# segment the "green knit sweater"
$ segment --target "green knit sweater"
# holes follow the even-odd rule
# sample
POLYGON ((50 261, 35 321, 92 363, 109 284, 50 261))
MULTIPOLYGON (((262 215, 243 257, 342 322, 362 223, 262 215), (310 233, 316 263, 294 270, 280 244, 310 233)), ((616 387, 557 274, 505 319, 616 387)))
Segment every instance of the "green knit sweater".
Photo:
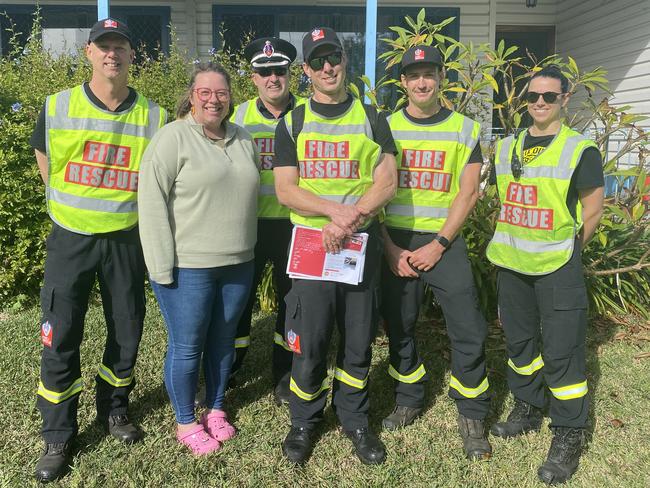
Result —
POLYGON ((173 283, 172 273, 173 267, 190 268, 205 268, 239 264, 253 259, 253 251, 256 240, 257 213, 257 198, 259 183, 259 158, 250 134, 237 125, 226 123, 226 134, 223 141, 213 141, 205 136, 201 125, 188 115, 185 119, 175 121, 165 126, 156 133, 144 153, 140 170, 138 196, 139 228, 146 263, 151 279, 160 284, 173 283))

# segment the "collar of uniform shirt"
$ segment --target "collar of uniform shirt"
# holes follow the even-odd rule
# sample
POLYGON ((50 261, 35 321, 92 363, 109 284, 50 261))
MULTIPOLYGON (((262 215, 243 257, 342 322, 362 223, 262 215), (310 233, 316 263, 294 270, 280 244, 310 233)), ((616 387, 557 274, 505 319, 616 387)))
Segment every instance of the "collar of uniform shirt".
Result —
MULTIPOLYGON (((276 119, 272 114, 266 107, 259 96, 257 100, 257 105, 258 109, 263 116, 268 119, 276 119)), ((278 118, 282 118, 290 111, 294 108, 295 103, 295 99, 294 95, 290 93, 290 97, 289 102, 284 110, 280 114, 278 118)))

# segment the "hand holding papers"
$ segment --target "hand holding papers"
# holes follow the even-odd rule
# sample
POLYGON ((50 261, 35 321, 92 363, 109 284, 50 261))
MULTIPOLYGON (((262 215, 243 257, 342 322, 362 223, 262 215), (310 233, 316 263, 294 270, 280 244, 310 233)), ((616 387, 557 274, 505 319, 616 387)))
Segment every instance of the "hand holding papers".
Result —
POLYGON ((291 278, 332 281, 358 285, 363 279, 363 273, 365 261, 365 253, 368 237, 368 233, 355 233, 350 238, 346 239, 340 253, 336 254, 327 253, 324 249, 322 243, 322 230, 294 225, 287 268, 287 273, 291 278))

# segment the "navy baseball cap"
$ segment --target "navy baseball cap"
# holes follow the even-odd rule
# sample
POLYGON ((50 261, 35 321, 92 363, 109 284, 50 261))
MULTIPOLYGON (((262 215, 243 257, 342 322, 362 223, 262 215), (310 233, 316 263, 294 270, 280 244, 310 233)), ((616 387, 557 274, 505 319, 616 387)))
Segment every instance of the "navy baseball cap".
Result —
POLYGON ((325 45, 330 45, 342 51, 343 49, 341 42, 336 33, 333 29, 325 27, 315 27, 304 35, 302 42, 302 46, 303 58, 305 62, 308 62, 314 50, 319 47, 325 45))
POLYGON ((403 74, 406 68, 413 65, 427 63, 437 65, 441 67, 444 65, 439 51, 436 47, 424 45, 420 45, 418 46, 414 46, 408 49, 403 55, 401 63, 400 74, 403 74))
POLYGON ((104 35, 111 33, 119 35, 125 38, 133 48, 132 36, 127 24, 123 21, 112 18, 107 18, 98 21, 91 28, 89 35, 88 43, 94 42, 104 35))

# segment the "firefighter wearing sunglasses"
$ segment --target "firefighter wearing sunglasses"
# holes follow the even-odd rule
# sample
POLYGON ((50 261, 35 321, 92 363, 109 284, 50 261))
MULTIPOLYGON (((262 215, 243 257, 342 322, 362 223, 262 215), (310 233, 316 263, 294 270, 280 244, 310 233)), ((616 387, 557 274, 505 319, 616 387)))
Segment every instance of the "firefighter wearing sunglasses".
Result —
POLYGON ((251 79, 258 91, 258 96, 235 107, 231 121, 247 129, 253 137, 260 155, 260 189, 258 201, 258 223, 254 278, 249 299, 238 325, 235 342, 236 357, 232 369, 231 380, 240 368, 250 345, 252 314, 257 295, 256 290, 268 262, 272 262, 273 280, 277 311, 272 360, 272 371, 274 386, 274 396, 276 404, 287 404, 289 399, 289 381, 292 353, 284 340, 285 306, 284 298, 291 287, 291 281, 286 274, 287 254, 292 228, 289 218, 289 209, 278 202, 275 192, 272 165, 275 140, 275 129, 281 119, 297 105, 304 103, 303 99, 296 97, 289 91, 290 77, 290 66, 296 57, 296 49, 290 42, 274 37, 264 37, 253 41, 245 47, 244 54, 252 69, 251 79))
POLYGON ((495 233, 487 249, 487 258, 498 267, 498 303, 500 320, 506 336, 508 360, 508 383, 514 397, 514 405, 506 421, 496 423, 491 430, 492 434, 504 438, 515 437, 530 431, 540 431, 547 404, 553 438, 547 459, 538 470, 539 479, 548 484, 561 483, 569 479, 577 469, 584 442, 588 416, 588 388, 585 359, 585 340, 587 321, 587 294, 582 268, 581 251, 593 235, 602 213, 604 181, 601 156, 594 142, 563 124, 560 111, 568 104, 568 80, 556 66, 549 66, 531 75, 526 99, 532 124, 527 130, 498 142, 493 177, 502 203, 495 233))
POLYGON ((307 102, 290 112, 276 130, 274 170, 278 200, 290 208, 292 223, 322 230, 322 246, 328 252, 337 253, 346 238, 356 231, 368 233, 363 280, 357 285, 321 280, 295 279, 287 298, 286 341, 294 353, 290 386, 292 394, 290 400, 291 428, 283 443, 283 453, 292 463, 303 464, 310 455, 315 441, 317 424, 322 420, 330 383, 327 377, 329 344, 334 325, 338 326, 340 341, 332 383, 334 409, 360 460, 367 464, 381 464, 386 458, 384 445, 369 427, 368 375, 371 358, 371 345, 376 333, 379 272, 382 246, 376 215, 393 196, 396 184, 395 147, 386 119, 373 108, 352 97, 345 89, 347 59, 337 34, 329 28, 314 28, 303 37, 304 72, 311 80, 313 95, 307 102))
POLYGON ((451 346, 451 371, 449 395, 455 402, 459 413, 457 421, 465 454, 469 459, 488 459, 492 452, 483 424, 490 406, 484 347, 487 331, 487 324, 480 310, 465 241, 459 233, 478 198, 483 159, 479 142, 480 125, 472 119, 441 106, 437 95, 445 76, 441 55, 435 47, 423 45, 410 48, 403 54, 400 80, 408 98, 407 104, 388 118, 398 151, 398 187, 396 197, 387 205, 383 229, 385 241, 385 264, 382 275, 382 308, 389 335, 390 364, 387 372, 395 379, 395 409, 383 422, 384 428, 392 430, 411 424, 424 408, 425 384, 428 374, 416 348, 415 328, 426 285, 431 287, 444 315, 451 346))

